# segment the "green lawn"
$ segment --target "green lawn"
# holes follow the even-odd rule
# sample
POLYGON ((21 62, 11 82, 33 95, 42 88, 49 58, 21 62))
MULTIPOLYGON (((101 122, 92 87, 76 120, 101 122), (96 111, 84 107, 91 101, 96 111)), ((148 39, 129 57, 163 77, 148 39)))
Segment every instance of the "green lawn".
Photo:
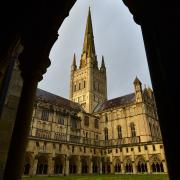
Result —
POLYGON ((169 180, 168 176, 166 175, 99 175, 97 176, 93 175, 91 176, 69 176, 63 177, 65 176, 47 177, 43 176, 39 177, 25 177, 21 179, 23 180, 169 180))

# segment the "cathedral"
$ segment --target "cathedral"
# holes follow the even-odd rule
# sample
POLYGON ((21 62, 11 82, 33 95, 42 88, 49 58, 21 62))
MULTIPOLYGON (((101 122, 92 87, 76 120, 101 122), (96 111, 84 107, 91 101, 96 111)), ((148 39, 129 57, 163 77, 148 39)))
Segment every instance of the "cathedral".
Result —
POLYGON ((107 100, 107 88, 106 69, 104 57, 103 57, 99 68, 96 54, 94 40, 92 24, 91 13, 89 8, 87 20, 82 53, 79 68, 76 64, 76 56, 74 55, 71 67, 70 90, 70 98, 69 100, 46 91, 37 88, 36 97, 28 140, 24 165, 24 175, 30 176, 41 175, 61 175, 63 176, 73 174, 81 175, 82 174, 122 174, 129 173, 133 174, 140 173, 167 173, 167 168, 163 144, 159 124, 153 92, 151 88, 142 88, 140 80, 136 76, 133 83, 134 91, 130 94, 112 99, 107 100))

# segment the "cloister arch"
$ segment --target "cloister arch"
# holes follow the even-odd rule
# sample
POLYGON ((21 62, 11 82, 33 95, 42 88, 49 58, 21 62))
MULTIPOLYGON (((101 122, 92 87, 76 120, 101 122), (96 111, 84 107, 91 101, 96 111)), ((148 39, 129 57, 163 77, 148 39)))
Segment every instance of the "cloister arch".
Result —
POLYGON ((139 173, 143 173, 148 172, 147 165, 146 161, 144 157, 140 155, 141 156, 136 157, 135 163, 137 172, 139 173))
POLYGON ((153 173, 157 173, 164 172, 164 168, 163 163, 161 159, 158 155, 153 155, 150 159, 150 164, 151 170, 153 173))
POLYGON ((22 174, 26 175, 30 175, 32 166, 33 164, 33 158, 31 154, 30 153, 26 153, 25 155, 24 168, 24 173, 22 174))
POLYGON ((113 161, 114 171, 116 173, 120 173, 121 171, 121 161, 119 157, 117 159, 116 157, 113 161))
POLYGON ((36 174, 43 175, 47 175, 48 171, 48 159, 47 155, 40 155, 38 158, 38 160, 36 174))
POLYGON ((133 165, 132 161, 130 157, 126 157, 124 160, 124 165, 125 173, 133 173, 133 165))
MULTIPOLYGON (((7 54, 9 55, 11 48, 14 48, 17 41, 22 37, 25 50, 21 59, 23 63, 21 65, 23 77, 25 80, 24 87, 22 92, 23 98, 21 98, 18 108, 17 116, 11 142, 7 161, 4 174, 7 179, 19 179, 21 170, 23 166, 23 162, 24 154, 23 149, 25 149, 27 135, 30 117, 32 106, 32 101, 39 77, 33 79, 30 72, 37 72, 37 69, 41 69, 38 74, 42 75, 50 64, 48 58, 49 50, 57 37, 57 30, 68 13, 75 1, 72 0, 68 1, 60 1, 53 4, 47 1, 42 6, 42 2, 37 2, 35 7, 32 0, 29 6, 23 2, 21 4, 15 0, 10 7, 8 2, 5 3, 4 9, 9 12, 9 17, 7 21, 2 21, 2 26, 1 33, 3 37, 1 43, 1 50, 0 54, 2 58, 1 65, 3 70, 9 65, 9 58, 6 60, 7 54), (27 19, 34 23, 28 25, 31 28, 27 28, 27 19), (29 7, 28 11, 22 11, 22 7, 29 7), (20 16, 15 12, 21 12, 23 16, 20 16), (53 23, 53 28, 48 25, 53 23), (26 67, 31 69, 26 72, 26 67), (61 10, 57 9, 60 4, 61 10), (36 45, 36 48, 31 48, 35 45, 36 45), (36 49, 36 53, 32 50, 36 49), (39 67, 41 63, 43 67, 39 67), (22 132, 18 132, 20 128, 22 132), (39 18, 36 17, 40 14, 39 18), (21 123, 25 121, 27 123, 21 123)), ((143 34, 148 60, 149 65, 154 87, 160 121, 165 148, 166 153, 168 156, 167 160, 171 179, 177 179, 179 173, 178 162, 176 158, 178 154, 177 142, 173 140, 177 138, 174 132, 178 132, 179 128, 177 125, 168 120, 178 118, 178 106, 176 106, 176 97, 178 97, 179 92, 178 83, 173 79, 176 79, 178 72, 178 63, 176 60, 179 56, 178 42, 179 32, 178 24, 179 16, 179 12, 176 6, 176 3, 167 3, 152 2, 150 1, 146 3, 143 1, 132 2, 127 0, 123 0, 134 16, 136 23, 140 24, 143 34), (170 63, 169 59, 174 59, 174 61, 170 63), (176 155, 172 156, 172 151, 176 155), (154 7, 154 13, 151 11, 154 7), (167 13, 166 9, 170 10, 167 13), (174 80, 172 85, 172 80, 174 80)), ((3 106, 4 100, 2 100, 2 108, 3 106)), ((4 20, 5 16, 1 16, 4 20)), ((1 80, 4 75, 2 74, 1 80)))
POLYGON ((69 159, 69 173, 72 174, 76 174, 77 172, 78 163, 77 165, 78 162, 78 157, 76 156, 70 156, 69 159))
POLYGON ((65 159, 63 155, 59 155, 55 157, 54 160, 54 174, 63 174, 64 170, 65 159))

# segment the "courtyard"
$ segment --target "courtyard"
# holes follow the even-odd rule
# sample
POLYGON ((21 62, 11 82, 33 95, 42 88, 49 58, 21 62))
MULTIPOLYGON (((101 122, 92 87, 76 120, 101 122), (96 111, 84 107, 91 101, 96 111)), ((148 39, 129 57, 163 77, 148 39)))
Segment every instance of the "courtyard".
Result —
POLYGON ((169 180, 168 175, 156 174, 158 175, 154 174, 156 175, 99 175, 83 176, 59 176, 51 177, 43 176, 27 177, 23 177, 22 180, 169 180))

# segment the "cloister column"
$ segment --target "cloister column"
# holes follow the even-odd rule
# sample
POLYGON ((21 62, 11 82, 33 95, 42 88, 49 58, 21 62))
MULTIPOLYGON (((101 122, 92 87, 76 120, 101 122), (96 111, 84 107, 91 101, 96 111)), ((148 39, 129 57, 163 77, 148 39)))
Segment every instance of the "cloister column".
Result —
POLYGON ((92 168, 92 157, 89 157, 89 174, 92 174, 93 173, 92 168))
POLYGON ((65 169, 64 175, 66 176, 69 175, 69 157, 67 156, 65 156, 65 160, 64 163, 65 161, 64 167, 65 165, 64 169, 65 169))
POLYGON ((78 159, 77 165, 78 163, 77 169, 78 167, 77 171, 77 174, 81 174, 82 167, 81 156, 78 156, 77 160, 78 159))
POLYGON ((99 167, 100 165, 99 169, 100 169, 99 173, 102 174, 102 159, 100 159, 99 167))
POLYGON ((166 161, 163 160, 162 162, 164 170, 165 173, 169 173, 168 172, 166 161))
POLYGON ((151 173, 151 169, 149 161, 146 162, 147 166, 147 170, 150 175, 151 173))
POLYGON ((36 155, 32 164, 31 173, 30 171, 30 176, 35 176, 36 174, 38 161, 38 157, 36 155))
POLYGON ((136 174, 137 172, 136 166, 135 162, 132 162, 133 170, 133 174, 136 174))
POLYGON ((54 158, 50 156, 48 159, 48 175, 52 176, 54 173, 54 162, 55 164, 54 158))
POLYGON ((125 168, 123 162, 121 162, 121 170, 124 175, 125 173, 125 168))
MULTIPOLYGON (((36 94, 37 86, 39 81, 42 80, 42 75, 46 72, 46 68, 50 65, 50 61, 48 57, 50 49, 47 49, 46 45, 40 44, 39 45, 37 41, 38 37, 36 37, 31 43, 22 41, 24 48, 24 52, 19 56, 20 64, 21 75, 24 81, 23 85, 20 99, 18 108, 15 122, 10 146, 6 165, 4 175, 4 180, 20 180, 23 173, 24 161, 25 153, 28 140, 27 138, 29 134, 31 119, 32 121, 32 114, 34 101, 36 94)), ((54 39, 52 38, 54 44, 54 39)))

